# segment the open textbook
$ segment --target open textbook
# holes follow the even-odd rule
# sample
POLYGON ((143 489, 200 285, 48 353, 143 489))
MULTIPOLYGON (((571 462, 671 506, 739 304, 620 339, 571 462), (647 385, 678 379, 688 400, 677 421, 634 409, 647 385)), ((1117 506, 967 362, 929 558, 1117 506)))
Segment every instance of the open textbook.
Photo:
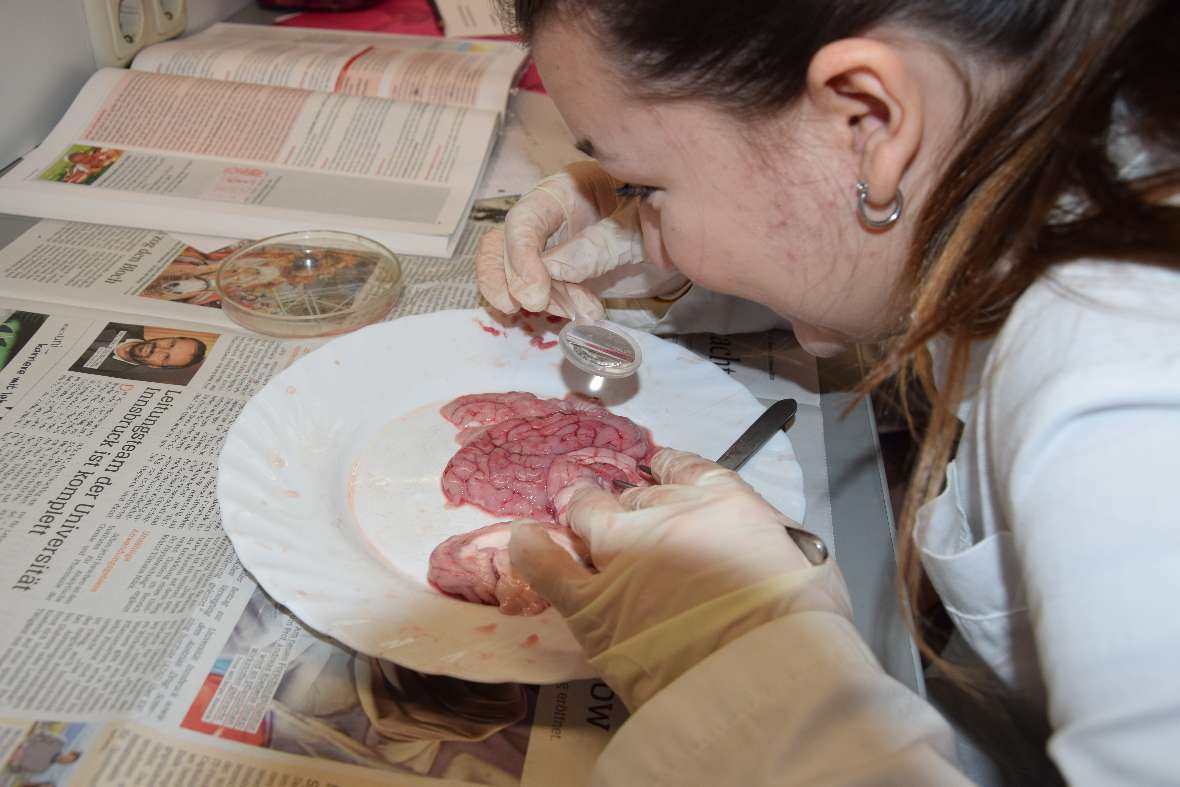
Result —
POLYGON ((129 69, 101 69, 90 79, 48 138, 0 179, 0 212, 239 238, 258 238, 289 231, 322 228, 349 231, 373 238, 400 253, 451 256, 490 152, 515 78, 527 55, 515 44, 220 23, 192 37, 153 45, 140 53, 129 69))

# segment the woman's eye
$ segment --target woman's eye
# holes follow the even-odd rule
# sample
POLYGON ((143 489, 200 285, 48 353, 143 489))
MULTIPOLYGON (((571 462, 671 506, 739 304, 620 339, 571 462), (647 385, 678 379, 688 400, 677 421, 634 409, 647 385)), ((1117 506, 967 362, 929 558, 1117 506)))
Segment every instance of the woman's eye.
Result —
POLYGON ((636 197, 641 200, 645 200, 658 190, 654 187, 626 183, 616 189, 616 195, 621 199, 636 197))

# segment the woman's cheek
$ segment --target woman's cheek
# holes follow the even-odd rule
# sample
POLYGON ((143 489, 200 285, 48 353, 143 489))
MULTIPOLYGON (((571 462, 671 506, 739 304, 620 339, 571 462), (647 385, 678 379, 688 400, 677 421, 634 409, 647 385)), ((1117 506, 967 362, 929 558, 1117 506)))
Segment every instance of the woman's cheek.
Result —
POLYGON ((717 292, 732 292, 727 288, 728 280, 724 265, 710 264, 709 256, 705 252, 709 239, 701 233, 702 228, 690 222, 680 222, 682 215, 675 203, 668 199, 666 192, 661 191, 641 205, 639 215, 647 260, 666 270, 676 270, 692 281, 717 292))
POLYGON ((725 264, 717 265, 717 259, 710 256, 702 246, 707 240, 699 235, 694 228, 681 228, 672 222, 666 211, 661 226, 661 250, 667 265, 675 269, 692 281, 717 292, 726 292, 725 264))

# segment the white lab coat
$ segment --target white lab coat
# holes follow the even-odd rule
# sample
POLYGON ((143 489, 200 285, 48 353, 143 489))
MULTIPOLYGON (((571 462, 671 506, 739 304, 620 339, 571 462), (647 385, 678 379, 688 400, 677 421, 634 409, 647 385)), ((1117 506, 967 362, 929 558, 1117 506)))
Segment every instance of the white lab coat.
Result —
MULTIPOLYGON (((960 412, 966 424, 944 494, 925 508, 916 536, 927 571, 964 640, 996 675, 998 699, 1020 698, 1014 716, 1038 716, 1048 732, 1047 753, 1067 781, 1084 785, 1180 783, 1180 499, 1180 274, 1146 266, 1078 261, 1058 269, 1024 293, 995 341, 977 348, 979 386, 960 412)), ((806 613, 780 618, 733 641, 666 687, 627 721, 599 759, 596 785, 953 784, 966 781, 956 761, 954 736, 939 712, 883 673, 848 621, 832 614, 806 613)))

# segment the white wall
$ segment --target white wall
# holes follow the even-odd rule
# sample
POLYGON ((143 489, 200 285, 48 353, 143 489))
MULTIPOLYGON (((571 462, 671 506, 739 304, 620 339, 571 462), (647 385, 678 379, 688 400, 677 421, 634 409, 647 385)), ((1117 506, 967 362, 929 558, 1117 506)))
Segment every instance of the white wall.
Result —
MULTIPOLYGON (((62 115, 86 79, 96 70, 81 0, 0 0, 0 168, 4 167, 38 144, 62 115)), ((189 9, 188 32, 195 32, 251 4, 253 0, 188 0, 189 9)))
POLYGON ((218 21, 222 21, 240 9, 248 5, 253 5, 253 0, 188 0, 188 33, 196 32, 218 21))

